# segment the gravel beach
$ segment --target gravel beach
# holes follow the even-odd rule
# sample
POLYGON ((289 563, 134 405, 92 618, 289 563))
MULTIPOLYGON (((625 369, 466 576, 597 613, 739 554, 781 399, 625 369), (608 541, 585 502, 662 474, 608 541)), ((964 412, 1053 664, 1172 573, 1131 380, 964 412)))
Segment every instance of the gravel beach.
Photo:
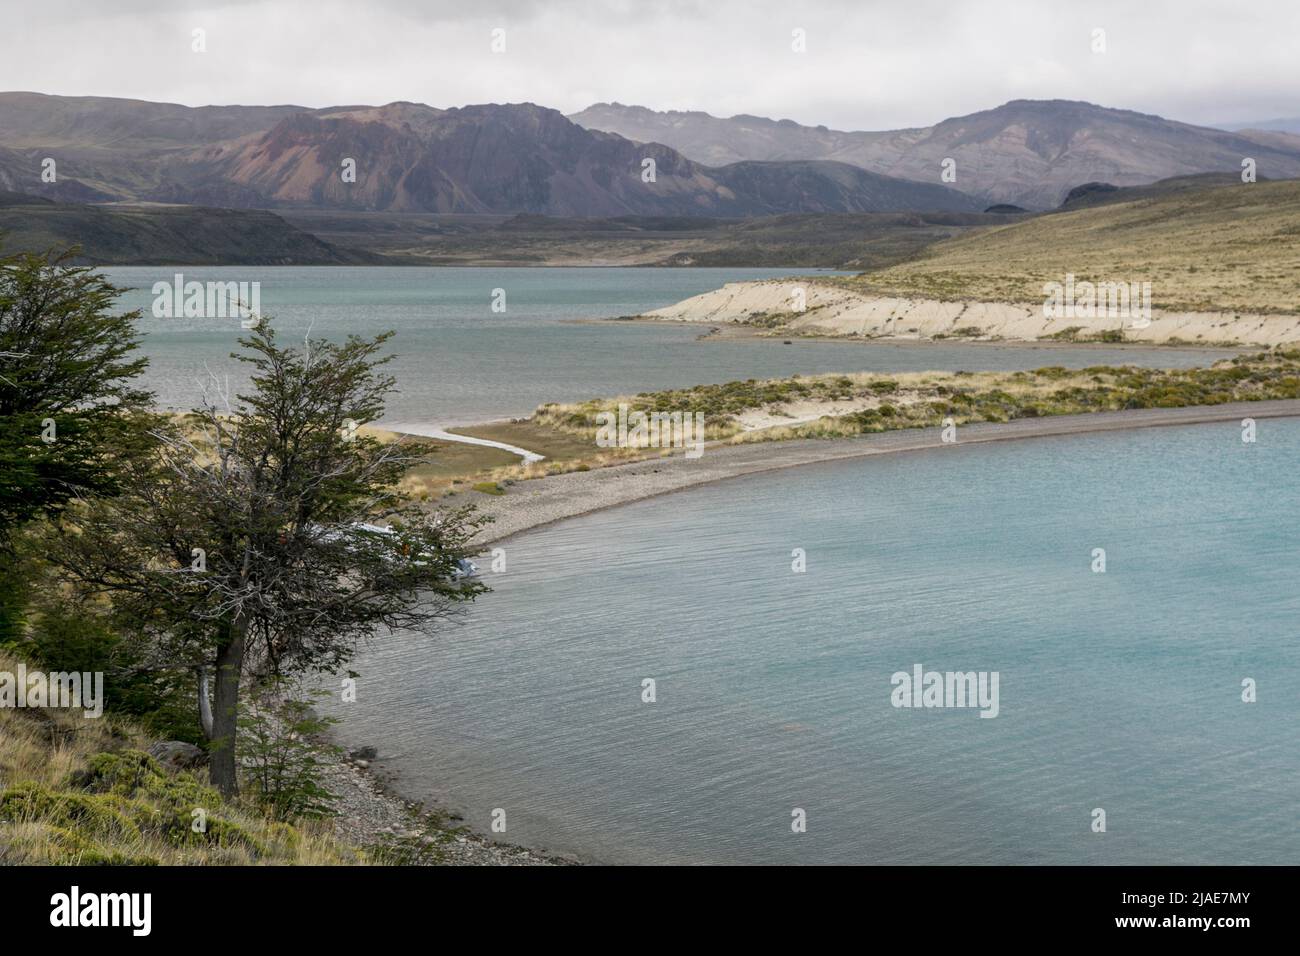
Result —
POLYGON ((687 459, 682 454, 517 482, 507 487, 503 496, 470 492, 470 500, 495 520, 481 532, 478 542, 485 546, 544 525, 612 507, 713 482, 787 468, 876 455, 979 443, 1117 430, 1219 422, 1240 424, 1241 420, 1300 416, 1300 400, 1278 400, 1163 409, 1140 409, 1017 420, 1005 423, 975 423, 958 427, 956 445, 944 445, 938 428, 897 430, 844 439, 780 441, 707 445, 701 458, 687 459))
POLYGON ((336 836, 359 847, 384 847, 409 865, 495 866, 535 866, 572 865, 578 862, 573 858, 495 841, 473 832, 442 814, 395 796, 370 766, 367 759, 354 754, 331 762, 325 769, 325 785, 336 797, 338 814, 333 820, 336 836))

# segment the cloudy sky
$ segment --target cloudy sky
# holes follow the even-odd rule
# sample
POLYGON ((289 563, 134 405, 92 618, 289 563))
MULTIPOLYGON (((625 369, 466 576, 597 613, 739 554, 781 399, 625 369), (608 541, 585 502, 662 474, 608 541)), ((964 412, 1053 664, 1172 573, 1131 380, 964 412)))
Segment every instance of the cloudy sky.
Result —
POLYGON ((316 106, 413 100, 443 107, 472 103, 531 101, 570 112, 610 99, 660 109, 698 109, 721 115, 745 112, 852 130, 924 125, 1019 98, 1076 98, 1198 123, 1300 116, 1300 1, 1142 0, 1083 2, 1068 0, 824 0, 820 3, 753 0, 480 0, 459 3, 404 0, 45 0, 36 3, 0 0, 0 90, 127 97, 200 105, 289 103, 316 106), (191 50, 194 29, 205 30, 206 53, 191 50), (505 52, 491 50, 493 29, 505 30, 505 52), (792 50, 794 30, 805 31, 806 51, 792 50), (1095 30, 1104 30, 1104 52, 1093 52, 1095 30))

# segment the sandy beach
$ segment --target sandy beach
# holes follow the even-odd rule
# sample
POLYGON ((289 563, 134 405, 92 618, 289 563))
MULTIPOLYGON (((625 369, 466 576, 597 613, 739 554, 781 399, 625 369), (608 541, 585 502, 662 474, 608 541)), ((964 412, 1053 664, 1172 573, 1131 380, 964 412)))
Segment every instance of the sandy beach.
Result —
POLYGON ((728 324, 742 322, 754 316, 779 315, 790 319, 783 330, 789 334, 927 339, 939 336, 989 336, 1004 340, 1037 341, 1074 329, 1082 337, 1123 329, 1125 341, 1142 343, 1227 344, 1270 347, 1300 342, 1300 316, 1219 312, 1182 312, 1154 309, 1146 325, 1128 318, 1045 318, 1042 304, 939 300, 867 294, 838 285, 800 278, 781 281, 736 282, 645 314, 642 318, 664 321, 728 324), (797 297, 803 297, 804 311, 795 313, 797 297))
POLYGON ((1141 409, 1017 420, 1005 423, 976 423, 958 427, 956 446, 943 444, 938 428, 889 431, 849 439, 776 441, 734 445, 710 444, 699 459, 687 460, 679 452, 672 456, 518 482, 498 496, 473 493, 472 501, 495 520, 479 536, 484 547, 529 530, 589 513, 714 482, 798 466, 878 455, 938 448, 951 449, 970 444, 1121 430, 1219 422, 1233 426, 1230 440, 1239 441, 1237 427, 1244 418, 1263 419, 1300 416, 1300 400, 1280 400, 1165 409, 1141 409))

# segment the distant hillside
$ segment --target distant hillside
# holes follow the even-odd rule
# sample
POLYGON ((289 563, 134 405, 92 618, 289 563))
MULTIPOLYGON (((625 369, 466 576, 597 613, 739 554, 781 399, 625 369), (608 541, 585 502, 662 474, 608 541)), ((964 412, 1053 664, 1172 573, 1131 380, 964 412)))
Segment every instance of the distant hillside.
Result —
POLYGON ((975 213, 875 213, 789 214, 736 220, 704 217, 662 217, 558 218, 527 214, 506 218, 494 216, 459 216, 306 210, 283 212, 286 219, 305 230, 337 244, 380 252, 396 260, 443 265, 638 265, 782 267, 822 267, 855 270, 884 267, 910 258, 932 243, 982 226, 1006 222, 1008 217, 975 213))
POLYGON ((28 156, 0 145, 0 190, 28 195, 38 195, 70 202, 97 202, 110 201, 118 198, 117 194, 99 189, 65 173, 59 177, 57 183, 46 183, 41 180, 41 164, 43 155, 48 155, 49 150, 38 150, 36 154, 28 156))
POLYGON ((181 105, 105 97, 66 97, 27 92, 0 93, 0 188, 69 201, 100 201, 118 199, 158 199, 147 193, 161 181, 165 167, 177 155, 205 144, 229 140, 269 129, 282 119, 306 108, 295 106, 213 106, 194 108, 181 105), (41 182, 41 161, 48 156, 57 161, 58 185, 41 182))
POLYGON ((286 116, 308 110, 301 106, 216 106, 194 107, 121 98, 56 96, 27 92, 0 93, 0 141, 12 148, 43 146, 64 146, 143 150, 192 147, 197 144, 227 140, 270 128, 286 116))
POLYGON ((64 199, 121 199, 250 208, 283 207, 411 212, 496 214, 533 213, 560 216, 666 215, 747 216, 793 212, 978 211, 980 203, 930 177, 918 183, 835 162, 745 163, 714 167, 691 161, 669 147, 640 145, 613 134, 583 129, 556 111, 529 104, 475 106, 444 110, 413 103, 307 110, 297 107, 208 107, 201 110, 138 101, 56 97, 0 93, 0 188, 64 199), (41 184, 38 176, 43 155, 58 161, 59 184, 41 184), (343 181, 343 161, 355 160, 356 182, 343 181), (654 182, 643 180, 643 162, 654 160, 654 182))
POLYGON ((1291 117, 1252 121, 1248 122, 1220 123, 1211 124, 1216 128, 1232 131, 1271 131, 1295 134, 1300 134, 1300 117, 1291 117))
POLYGON ((1124 203, 1179 192, 1193 192, 1216 187, 1242 184, 1239 174, 1227 173, 1208 173, 1164 179, 1148 185, 1121 187, 1108 183, 1087 183, 1074 188, 1066 196, 1057 211, 1065 211, 1092 206, 1124 203))
POLYGON ((1122 186, 1139 185, 1170 177, 1209 172, 1239 172, 1242 158, 1255 158, 1260 177, 1289 178, 1300 176, 1300 142, 1277 132, 1232 132, 1189 125, 1149 115, 1079 102, 1015 100, 997 108, 943 121, 931 127, 883 132, 844 132, 745 115, 724 119, 697 112, 659 112, 616 104, 598 104, 570 117, 579 124, 641 141, 664 143, 701 162, 814 159, 846 162, 874 172, 921 181, 938 182, 944 159, 956 160, 956 187, 989 203, 1007 203, 1038 209, 1054 208, 1073 187, 1096 180, 1122 186))
POLYGON ((867 291, 935 299, 999 302, 1042 302, 1044 282, 1062 282, 1068 272, 1080 280, 1107 282, 1150 282, 1153 307, 1164 309, 1282 313, 1300 313, 1300 181, 1226 185, 1211 188, 1155 190, 1149 197, 1120 203, 1095 205, 1031 218, 937 243, 915 260, 853 279, 850 284, 867 291))
POLYGON ((77 244, 83 247, 80 262, 99 265, 161 264, 326 265, 382 263, 386 260, 376 254, 339 248, 298 229, 273 213, 255 210, 237 210, 184 206, 130 205, 97 206, 52 202, 43 198, 0 191, 0 254, 24 251, 38 252, 77 244))
POLYGON ((1276 130, 1249 129, 1241 131, 1241 135, 1259 143, 1273 147, 1280 150, 1294 152, 1300 151, 1300 134, 1293 132, 1287 132, 1276 130))
MULTIPOLYGON (((750 160, 764 161, 826 159, 851 149, 865 137, 887 135, 836 131, 823 126, 809 127, 787 120, 776 120, 744 114, 722 119, 700 111, 656 111, 640 106, 627 106, 617 103, 599 103, 568 117, 584 128, 615 133, 638 142, 658 142, 675 148, 691 159, 715 166, 750 160)), ((926 177, 937 181, 937 176, 926 177)))
POLYGON ((274 205, 458 213, 538 213, 557 216, 666 215, 746 216, 784 212, 885 211, 915 209, 952 211, 976 208, 973 199, 939 185, 900 181, 836 163, 740 164, 714 169, 690 161, 666 147, 637 145, 619 136, 585 131, 555 111, 530 105, 478 106, 443 111, 413 104, 392 104, 384 107, 296 115, 281 122, 263 135, 199 150, 173 170, 169 199, 241 205, 274 205), (341 156, 357 159, 357 182, 345 183, 337 173, 341 156), (644 159, 654 159, 654 182, 643 181, 642 172, 644 159))

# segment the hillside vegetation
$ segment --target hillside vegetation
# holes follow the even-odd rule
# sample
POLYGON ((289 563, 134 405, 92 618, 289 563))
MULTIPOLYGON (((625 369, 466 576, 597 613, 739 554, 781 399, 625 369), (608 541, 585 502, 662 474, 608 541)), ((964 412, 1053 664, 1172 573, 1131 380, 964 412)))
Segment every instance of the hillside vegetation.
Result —
POLYGON ((1055 365, 1031 371, 876 374, 872 373, 835 374, 707 385, 576 403, 542 405, 534 414, 533 422, 595 439, 598 413, 626 403, 633 412, 703 412, 708 440, 755 441, 848 436, 899 429, 937 426, 947 417, 957 424, 1144 408, 1170 408, 1240 402, 1300 398, 1300 351, 1243 354, 1206 368, 1172 369, 1096 366, 1073 371, 1055 365))
MULTIPOLYGON (((253 804, 226 802, 197 771, 167 771, 143 751, 153 742, 135 723, 110 713, 97 720, 84 718, 80 710, 0 708, 0 864, 90 865, 343 864, 366 862, 359 852, 334 840, 327 821, 290 824, 273 820, 253 804), (202 830, 195 832, 195 810, 206 816, 202 830)), ((18 661, 0 653, 0 671, 15 672, 18 661)))
POLYGON ((934 299, 1042 303, 1044 282, 1062 282, 1068 272, 1080 280, 1112 282, 1151 282, 1152 307, 1172 311, 1273 313, 1300 313, 1300 181, 1279 181, 1175 192, 1126 203, 1104 205, 1024 220, 937 243, 914 261, 841 281, 864 293, 934 299))
POLYGON ((75 245, 81 247, 77 262, 94 265, 164 264, 173 265, 355 265, 387 262, 381 255, 337 247, 297 228, 269 211, 152 204, 129 205, 94 205, 51 201, 44 198, 0 191, 0 237, 7 253, 36 252, 75 245))
POLYGON ((565 218, 521 215, 516 217, 378 213, 351 211, 283 210, 279 213, 291 224, 334 245, 367 250, 390 257, 390 261, 440 265, 502 266, 631 265, 782 267, 829 267, 857 271, 888 266, 914 257, 929 244, 983 226, 1005 223, 1006 215, 974 213, 864 213, 790 214, 738 220, 703 217, 661 217, 565 218))

